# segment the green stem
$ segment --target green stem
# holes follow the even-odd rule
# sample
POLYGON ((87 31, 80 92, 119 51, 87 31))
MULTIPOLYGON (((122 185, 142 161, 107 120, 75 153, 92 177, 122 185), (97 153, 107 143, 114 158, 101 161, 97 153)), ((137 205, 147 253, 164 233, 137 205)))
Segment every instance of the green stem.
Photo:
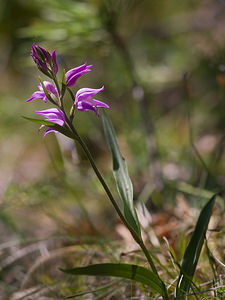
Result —
POLYGON ((153 272, 155 273, 162 283, 164 288, 165 294, 165 295, 164 299, 169 300, 168 296, 166 287, 165 287, 164 283, 160 278, 154 263, 149 252, 143 242, 143 241, 139 235, 133 229, 129 224, 122 213, 109 188, 105 181, 96 165, 92 156, 89 150, 84 142, 74 127, 72 123, 68 120, 67 121, 68 123, 75 136, 75 140, 77 140, 82 148, 88 159, 95 173, 102 185, 106 193, 112 204, 119 216, 124 225, 126 226, 132 235, 134 239, 138 244, 142 250, 153 272))

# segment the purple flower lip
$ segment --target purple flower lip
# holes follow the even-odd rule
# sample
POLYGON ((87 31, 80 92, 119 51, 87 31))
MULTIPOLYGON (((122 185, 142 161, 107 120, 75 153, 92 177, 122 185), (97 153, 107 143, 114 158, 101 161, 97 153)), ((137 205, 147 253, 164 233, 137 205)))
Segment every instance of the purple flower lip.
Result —
POLYGON ((96 95, 96 94, 104 90, 104 86, 103 86, 99 89, 83 88, 77 91, 75 101, 75 106, 77 110, 82 111, 90 110, 94 111, 97 116, 98 114, 98 107, 111 108, 106 104, 98 100, 92 98, 96 95))
MULTIPOLYGON (((43 90, 41 83, 38 85, 39 91, 34 92, 31 97, 27 100, 25 101, 28 102, 29 102, 35 99, 40 99, 47 103, 47 99, 48 100, 43 90)), ((55 96, 57 100, 58 97, 58 94, 56 89, 51 82, 47 81, 43 81, 45 88, 46 86, 47 91, 53 99, 55 96)))
POLYGON ((87 67, 87 63, 84 64, 78 67, 72 69, 65 73, 66 83, 69 88, 70 87, 74 86, 78 78, 82 76, 84 74, 91 71, 91 69, 92 65, 88 65, 87 67))
POLYGON ((32 51, 31 55, 39 70, 43 72, 44 74, 48 75, 49 67, 48 69, 48 65, 52 70, 55 75, 58 71, 58 66, 56 60, 55 50, 53 50, 52 55, 46 50, 42 47, 38 45, 34 44, 32 46, 32 51))
MULTIPOLYGON (((60 126, 64 126, 65 122, 65 116, 63 112, 60 109, 56 108, 53 108, 49 109, 40 111, 36 111, 34 112, 46 118, 46 121, 52 122, 60 126)), ((53 132, 57 133, 58 131, 53 129, 49 127, 48 127, 44 133, 43 132, 43 137, 45 137, 48 133, 53 132)), ((39 130, 45 126, 46 125, 41 125, 39 129, 39 130)))

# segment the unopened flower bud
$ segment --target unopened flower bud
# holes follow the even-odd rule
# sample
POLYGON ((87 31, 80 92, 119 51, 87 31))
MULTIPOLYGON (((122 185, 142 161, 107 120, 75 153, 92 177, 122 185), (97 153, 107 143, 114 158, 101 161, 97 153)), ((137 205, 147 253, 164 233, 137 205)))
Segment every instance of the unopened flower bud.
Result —
POLYGON ((32 46, 32 51, 31 55, 39 70, 43 72, 46 75, 51 77, 49 71, 52 71, 55 75, 58 71, 58 66, 56 60, 55 49, 52 53, 52 55, 46 50, 42 47, 38 45, 34 44, 32 46))

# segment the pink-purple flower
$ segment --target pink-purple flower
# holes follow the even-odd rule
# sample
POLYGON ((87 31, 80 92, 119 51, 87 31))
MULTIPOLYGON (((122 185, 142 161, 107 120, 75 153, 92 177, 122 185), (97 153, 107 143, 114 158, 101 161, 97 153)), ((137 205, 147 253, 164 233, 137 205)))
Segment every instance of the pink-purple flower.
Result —
POLYGON ((52 70, 54 74, 57 74, 58 70, 58 66, 56 60, 56 56, 55 51, 54 49, 51 55, 47 50, 46 50, 42 47, 38 45, 34 44, 32 46, 32 51, 31 55, 39 70, 46 74, 47 76, 49 70, 48 65, 50 68, 50 70, 52 70))
POLYGON ((66 72, 65 76, 66 80, 66 85, 69 87, 74 86, 78 78, 82 76, 84 74, 91 71, 91 69, 92 65, 88 65, 87 67, 87 63, 84 64, 78 67, 72 69, 67 72, 66 72))
MULTIPOLYGON (((61 126, 64 126, 65 122, 65 116, 63 112, 60 109, 56 108, 50 108, 52 109, 48 109, 40 111, 36 111, 34 112, 46 118, 46 121, 49 121, 61 126)), ((45 137, 48 133, 53 132, 58 132, 58 131, 53 129, 49 127, 48 127, 46 131, 44 132, 43 137, 45 137)), ((45 126, 46 125, 41 125, 39 129, 39 130, 45 126)))
MULTIPOLYGON (((44 138, 49 132, 57 132, 56 127, 61 132, 62 130, 58 127, 59 126, 64 126, 67 118, 67 116, 63 108, 64 106, 63 98, 67 87, 71 87, 75 85, 77 80, 86 73, 91 71, 92 65, 88 65, 85 63, 75 68, 71 69, 65 73, 65 82, 63 78, 61 89, 57 80, 58 66, 56 60, 56 54, 54 49, 51 54, 41 46, 34 44, 32 46, 32 51, 31 55, 39 70, 52 79, 55 85, 48 81, 42 81, 38 86, 38 90, 33 93, 30 98, 25 101, 29 102, 36 99, 40 99, 47 103, 49 101, 58 107, 34 112, 44 117, 46 119, 40 121, 41 125, 40 129, 47 125, 47 128, 43 134, 44 138), (58 125, 58 126, 54 126, 48 125, 47 121, 54 123, 58 125)), ((67 121, 72 122, 75 110, 83 111, 92 110, 98 116, 98 107, 108 108, 110 107, 106 104, 94 98, 97 94, 105 89, 103 85, 100 89, 83 88, 79 89, 76 94, 75 99, 70 89, 68 89, 74 102, 74 103, 70 111, 70 117, 67 121)))
POLYGON ((109 107, 109 106, 103 102, 100 101, 93 98, 96 94, 104 90, 104 86, 103 86, 99 89, 83 88, 77 91, 75 99, 75 108, 80 111, 83 111, 90 110, 94 111, 97 116, 98 114, 98 107, 110 108, 109 107))
MULTIPOLYGON (((41 83, 38 85, 39 91, 34 92, 31 97, 25 102, 29 102, 35 99, 40 99, 44 101, 46 103, 48 99, 47 98, 44 91, 41 83)), ((58 96, 58 94, 56 89, 51 82, 47 81, 43 81, 44 85, 46 88, 46 89, 49 94, 53 99, 54 101, 58 96)))

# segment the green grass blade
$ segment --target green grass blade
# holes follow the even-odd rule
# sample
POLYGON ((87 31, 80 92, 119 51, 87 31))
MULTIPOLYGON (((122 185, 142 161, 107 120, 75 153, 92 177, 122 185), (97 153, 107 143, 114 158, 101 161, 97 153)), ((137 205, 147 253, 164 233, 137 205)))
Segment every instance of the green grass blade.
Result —
POLYGON ((43 119, 39 119, 31 118, 23 116, 23 118, 32 122, 47 126, 48 127, 49 127, 63 134, 64 135, 65 135, 70 138, 74 139, 75 138, 68 128, 65 126, 63 127, 59 125, 49 121, 47 121, 43 119))
POLYGON ((64 300, 71 299, 77 297, 83 296, 91 293, 95 293, 100 291, 100 292, 109 288, 116 285, 117 286, 123 284, 124 279, 120 279, 118 280, 112 281, 106 284, 101 286, 94 289, 87 290, 85 291, 77 292, 77 293, 70 296, 67 296, 62 299, 64 300))
POLYGON ((198 261, 203 244, 205 236, 208 226, 216 196, 215 194, 206 204, 203 208, 200 214, 194 231, 185 251, 182 261, 181 268, 177 284, 176 291, 176 297, 183 296, 188 293, 190 288, 192 279, 195 272, 198 261))
POLYGON ((102 111, 102 117, 104 128, 106 138, 112 154, 113 164, 113 171, 118 191, 123 203, 123 209, 124 215, 126 219, 129 224, 135 231, 140 237, 141 235, 140 226, 136 211, 134 206, 133 197, 133 186, 130 178, 128 172, 128 170, 125 159, 122 157, 117 141, 114 129, 112 124, 105 111, 102 111))
POLYGON ((165 295, 163 283, 161 281, 153 272, 146 268, 137 265, 129 264, 105 263, 103 264, 97 264, 84 267, 73 268, 71 269, 62 270, 63 272, 75 275, 79 275, 100 276, 107 276, 123 278, 129 279, 145 284, 155 291, 159 293, 163 298, 165 295))

